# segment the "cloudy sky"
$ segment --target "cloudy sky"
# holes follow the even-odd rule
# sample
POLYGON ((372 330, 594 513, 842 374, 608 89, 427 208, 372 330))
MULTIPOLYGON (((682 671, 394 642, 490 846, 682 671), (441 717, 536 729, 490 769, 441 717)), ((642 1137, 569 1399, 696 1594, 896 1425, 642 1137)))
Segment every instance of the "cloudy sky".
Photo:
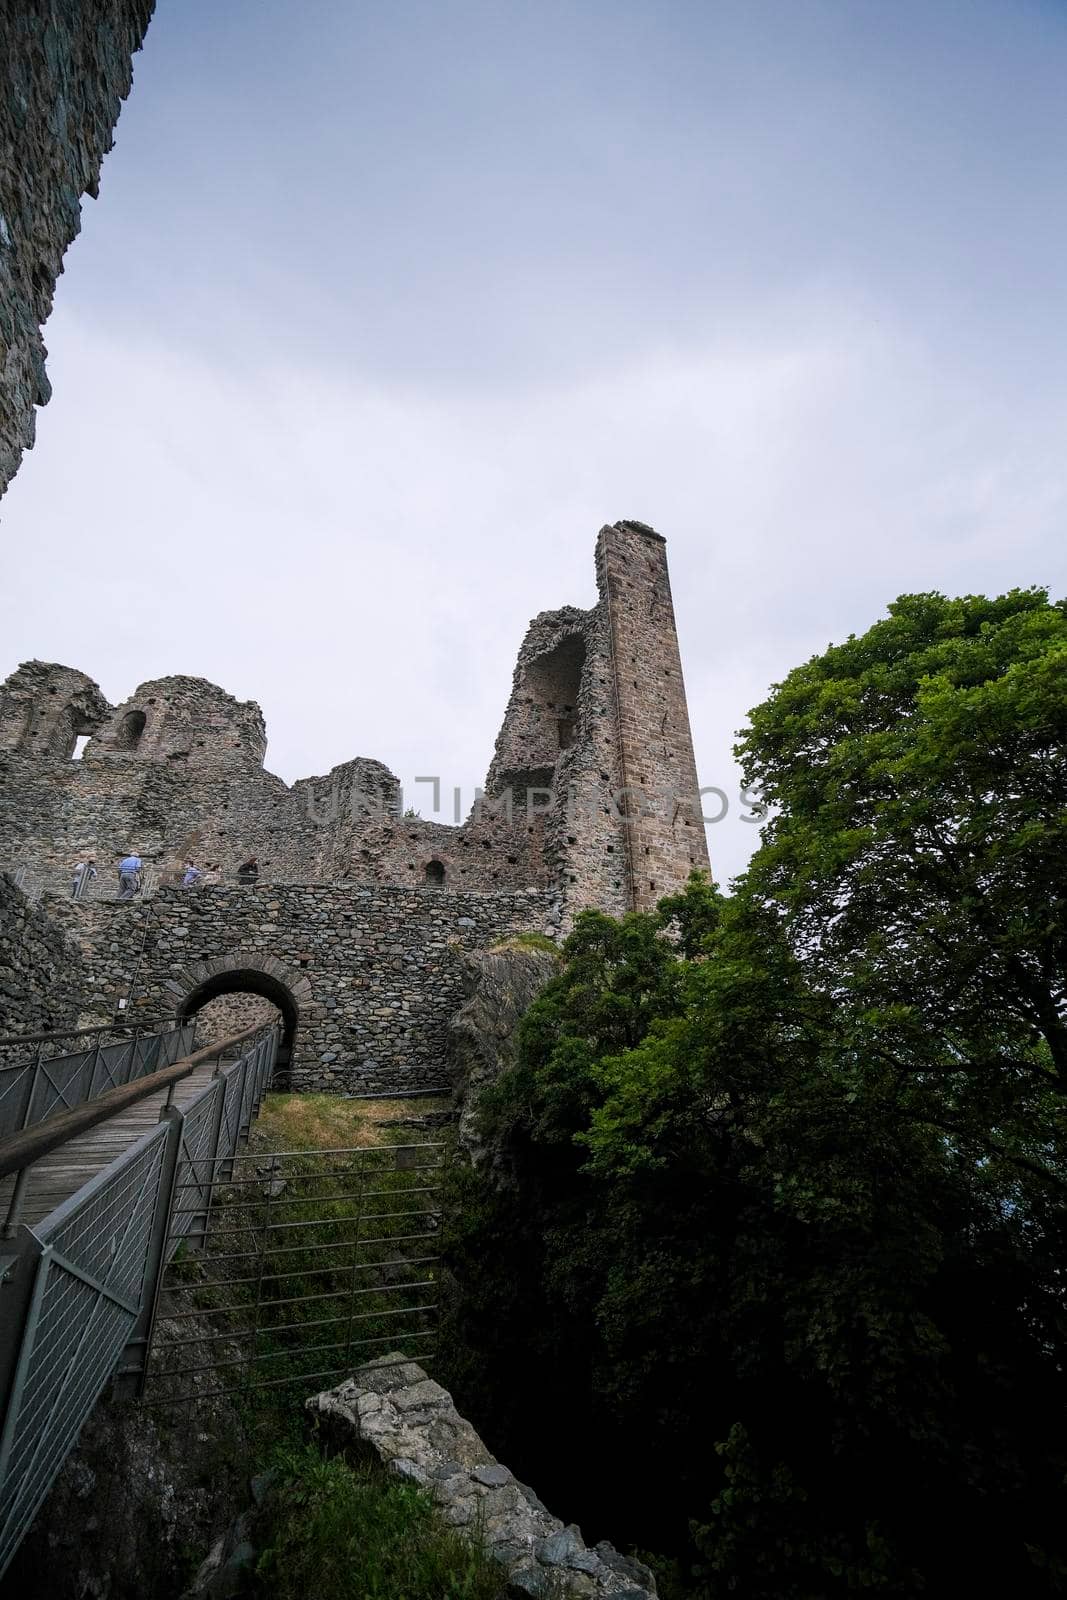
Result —
MULTIPOLYGON (((1036 583, 1067 591, 1067 98, 1067 6, 1056 0, 196 0, 160 0, 101 182, 67 262, 47 334, 55 398, 38 419, 38 442, 0 508, 6 554, 0 673, 33 655, 85 669, 115 702, 162 673, 201 674, 265 708, 271 768, 290 781, 361 753, 472 790, 483 779, 526 622, 541 608, 594 602, 592 546, 601 523, 636 516, 666 534, 701 781, 736 793, 732 735, 772 682, 830 641, 867 627, 901 591, 989 592, 1036 583)), ((718 876, 740 869, 755 839, 737 807, 709 835, 718 876)))

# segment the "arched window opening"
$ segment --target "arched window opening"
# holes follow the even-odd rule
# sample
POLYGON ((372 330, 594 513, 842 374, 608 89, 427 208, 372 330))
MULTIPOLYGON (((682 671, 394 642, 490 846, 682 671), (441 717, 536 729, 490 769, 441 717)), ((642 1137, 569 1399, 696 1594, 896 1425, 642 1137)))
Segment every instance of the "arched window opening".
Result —
POLYGON ((119 726, 116 737, 116 744, 118 748, 130 750, 135 749, 140 742, 146 725, 146 716, 144 712, 134 709, 126 714, 119 726))
POLYGON ((427 863, 424 870, 424 879, 429 886, 438 887, 443 885, 445 880, 445 866, 438 860, 434 859, 427 863))

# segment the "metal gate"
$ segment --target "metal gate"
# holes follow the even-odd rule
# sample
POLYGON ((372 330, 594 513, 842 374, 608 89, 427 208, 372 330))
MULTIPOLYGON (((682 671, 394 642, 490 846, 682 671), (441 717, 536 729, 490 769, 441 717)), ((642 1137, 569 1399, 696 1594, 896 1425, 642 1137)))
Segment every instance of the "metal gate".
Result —
POLYGON ((423 1361, 431 1354, 435 1336, 440 1184, 445 1144, 429 1140, 419 1143, 194 1158, 175 1191, 169 1263, 162 1282, 144 1393, 149 1404, 184 1404, 271 1387, 308 1384, 341 1376, 373 1355, 394 1350, 423 1361))

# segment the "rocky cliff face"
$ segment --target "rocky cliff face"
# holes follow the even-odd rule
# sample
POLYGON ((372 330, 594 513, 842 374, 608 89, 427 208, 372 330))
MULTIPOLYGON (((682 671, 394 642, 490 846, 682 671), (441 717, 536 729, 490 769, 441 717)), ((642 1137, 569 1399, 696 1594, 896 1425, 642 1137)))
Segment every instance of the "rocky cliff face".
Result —
POLYGON ((556 953, 512 942, 495 949, 462 952, 467 998, 449 1024, 454 1091, 458 1109, 458 1140, 461 1147, 476 1166, 490 1158, 477 1128, 477 1109, 481 1093, 515 1062, 518 1022, 544 986, 557 972, 560 958, 556 953))

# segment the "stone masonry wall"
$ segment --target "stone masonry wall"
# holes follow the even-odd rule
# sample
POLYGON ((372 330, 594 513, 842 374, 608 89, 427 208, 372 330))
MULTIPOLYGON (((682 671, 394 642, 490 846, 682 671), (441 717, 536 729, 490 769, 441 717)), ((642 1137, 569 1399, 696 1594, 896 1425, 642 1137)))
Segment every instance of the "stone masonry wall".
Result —
POLYGON ((692 869, 710 870, 677 636, 664 539, 641 523, 621 523, 601 529, 597 550, 598 575, 609 624, 618 711, 619 758, 626 791, 630 902, 635 909, 647 909, 681 885, 692 869))
POLYGON ((248 857, 257 857, 260 881, 394 883, 415 887, 434 880, 472 892, 549 886, 543 846, 545 810, 527 818, 521 805, 510 820, 488 805, 459 828, 399 814, 399 783, 382 763, 361 757, 337 766, 326 776, 299 780, 290 787, 263 767, 266 740, 260 709, 199 678, 176 677, 144 683, 122 706, 110 708, 91 678, 57 664, 30 661, 0 686, 0 868, 26 867, 36 884, 55 893, 69 894, 74 864, 93 857, 99 876, 88 889, 89 899, 115 898, 117 860, 135 849, 153 882, 177 884, 187 857, 232 883, 248 857), (71 758, 80 733, 91 734, 79 760, 71 758))
POLYGON ((0 873, 0 1035, 39 1033, 78 1025, 85 982, 79 950, 41 908, 33 908, 7 875, 0 873))
POLYGON ((383 763, 363 756, 290 786, 264 768, 266 733, 260 709, 201 679, 181 675, 146 682, 118 707, 110 707, 91 678, 58 663, 26 662, 0 688, 0 868, 21 869, 39 887, 68 895, 75 864, 93 857, 99 876, 88 888, 91 900, 115 897, 117 860, 132 851, 142 856, 149 885, 178 883, 187 858, 216 880, 233 883, 243 862, 255 855, 261 882, 433 886, 483 893, 530 888, 554 892, 545 931, 565 931, 586 905, 617 916, 680 888, 692 867, 708 865, 663 540, 641 523, 618 523, 601 530, 598 542, 599 603, 588 611, 567 607, 537 615, 524 638, 483 796, 464 821, 449 825, 404 813, 398 781, 383 763), (89 734, 81 759, 73 759, 79 734, 89 734))
POLYGON ((306 884, 211 888, 193 894, 166 888, 147 903, 73 903, 48 896, 44 904, 82 949, 90 1000, 101 1017, 113 1016, 119 1000, 133 994, 129 1016, 192 1010, 227 986, 238 992, 257 992, 296 1011, 296 1035, 291 1077, 292 1088, 348 1093, 435 1087, 448 1081, 448 1023, 465 994, 465 973, 458 954, 484 947, 508 933, 541 928, 550 898, 542 891, 479 893, 391 886, 306 884))
POLYGON ((588 611, 567 607, 537 615, 523 640, 483 799, 454 827, 404 814, 398 781, 383 763, 363 756, 290 786, 265 769, 266 731, 259 707, 199 678, 176 676, 147 682, 114 708, 85 674, 55 663, 26 662, 0 688, 0 869, 14 870, 78 936, 92 986, 91 1007, 107 1021, 127 994, 156 1011, 213 1001, 228 989, 250 989, 287 1013, 287 1036, 299 1012, 292 1083, 344 1092, 433 1085, 442 1078, 447 1017, 461 997, 449 943, 476 948, 504 932, 536 930, 559 937, 586 906, 618 916, 680 889, 692 868, 708 866, 663 539, 641 523, 620 522, 600 530, 597 549, 598 603, 588 611), (118 860, 133 851, 144 860, 146 894, 131 904, 116 904, 118 860), (70 900, 74 866, 92 858, 98 874, 84 899, 70 900), (178 889, 187 859, 207 875, 193 890, 178 889), (254 888, 241 882, 240 869, 254 855, 259 865, 254 888), (243 965, 260 977, 237 982, 243 965))
POLYGON ((35 408, 50 398, 41 328, 49 314, 65 251, 79 231, 81 195, 96 196, 102 158, 110 148, 121 104, 132 86, 132 56, 141 47, 155 0, 6 0, 0 7, 3 48, 0 52, 0 351, 6 352, 0 368, 0 494, 35 437, 35 408))
MULTIPOLYGON (((654 1573, 639 1560, 623 1556, 605 1540, 589 1549, 576 1525, 566 1525, 549 1511, 533 1489, 521 1483, 490 1452, 471 1424, 457 1412, 449 1392, 428 1377, 423 1368, 394 1351, 360 1368, 340 1384, 305 1401, 307 1409, 340 1445, 358 1458, 370 1454, 396 1477, 424 1488, 446 1523, 469 1531, 504 1569, 507 1594, 546 1600, 655 1600, 657 1589, 654 1573)), ((580 1442, 571 1436, 566 1447, 580 1449, 580 1442)))
POLYGON ((258 995, 245 993, 233 993, 220 996, 206 1003, 196 1014, 196 1048, 221 1041, 250 1028, 264 1026, 283 1021, 281 1010, 270 1001, 258 995))

